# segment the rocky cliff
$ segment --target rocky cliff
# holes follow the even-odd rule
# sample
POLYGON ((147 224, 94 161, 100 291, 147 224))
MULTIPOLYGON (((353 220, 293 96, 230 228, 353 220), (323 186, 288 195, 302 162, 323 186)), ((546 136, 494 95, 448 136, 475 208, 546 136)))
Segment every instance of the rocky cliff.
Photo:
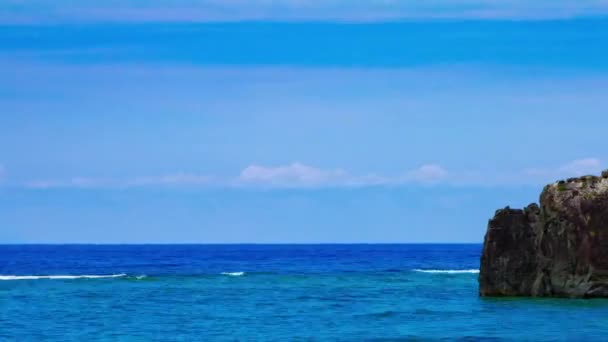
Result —
POLYGON ((545 187, 540 196, 540 205, 532 204, 523 209, 506 208, 498 210, 488 224, 480 263, 479 292, 480 296, 548 296, 571 297, 608 297, 608 170, 603 172, 601 177, 589 176, 559 181, 545 187))

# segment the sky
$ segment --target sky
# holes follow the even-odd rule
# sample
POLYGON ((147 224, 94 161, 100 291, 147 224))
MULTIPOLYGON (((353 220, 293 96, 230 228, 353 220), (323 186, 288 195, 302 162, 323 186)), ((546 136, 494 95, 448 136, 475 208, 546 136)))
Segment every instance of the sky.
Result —
POLYGON ((570 176, 598 173, 608 167, 605 137, 608 110, 608 1, 390 0, 230 0, 128 1, 8 0, 0 3, 0 243, 480 243, 493 211, 506 206, 521 207, 536 201, 544 184, 570 176))

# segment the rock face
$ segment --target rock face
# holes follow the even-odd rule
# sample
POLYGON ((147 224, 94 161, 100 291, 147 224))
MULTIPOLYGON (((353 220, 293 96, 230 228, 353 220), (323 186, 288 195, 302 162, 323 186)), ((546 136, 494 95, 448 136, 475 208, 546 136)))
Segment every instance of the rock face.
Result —
POLYGON ((479 291, 480 296, 545 296, 568 297, 608 297, 608 171, 603 171, 602 177, 588 176, 560 181, 546 186, 540 196, 540 205, 532 204, 523 209, 514 209, 508 208, 497 210, 494 217, 489 221, 480 262, 479 291))

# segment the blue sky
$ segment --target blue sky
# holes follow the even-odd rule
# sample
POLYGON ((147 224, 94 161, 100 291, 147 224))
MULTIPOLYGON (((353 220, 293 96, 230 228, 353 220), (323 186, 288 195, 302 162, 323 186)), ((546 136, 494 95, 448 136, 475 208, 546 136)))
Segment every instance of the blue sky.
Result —
POLYGON ((604 139, 608 109, 608 4, 604 1, 433 1, 176 1, 170 6, 160 1, 34 1, 6 1, 0 4, 0 222, 0 242, 93 242, 97 243, 168 242, 481 242, 492 211, 505 205, 522 206, 534 200, 545 183, 564 177, 598 172, 608 166, 604 139))

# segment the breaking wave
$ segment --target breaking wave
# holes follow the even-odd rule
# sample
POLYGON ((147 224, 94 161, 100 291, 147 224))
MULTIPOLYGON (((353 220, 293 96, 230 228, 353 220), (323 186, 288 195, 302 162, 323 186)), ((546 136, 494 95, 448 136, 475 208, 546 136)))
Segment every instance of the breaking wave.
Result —
POLYGON ((448 270, 434 269, 414 269, 415 272, 429 273, 436 274, 475 274, 479 273, 479 269, 472 269, 454 270, 446 269, 448 270))
POLYGON ((28 280, 49 279, 64 279, 62 280, 71 279, 90 279, 113 278, 117 278, 126 277, 126 274, 114 274, 112 275, 42 275, 44 276, 38 275, 27 275, 23 276, 9 275, 0 275, 0 280, 28 280))
POLYGON ((230 276, 244 276, 245 274, 245 272, 222 272, 221 275, 230 276))

